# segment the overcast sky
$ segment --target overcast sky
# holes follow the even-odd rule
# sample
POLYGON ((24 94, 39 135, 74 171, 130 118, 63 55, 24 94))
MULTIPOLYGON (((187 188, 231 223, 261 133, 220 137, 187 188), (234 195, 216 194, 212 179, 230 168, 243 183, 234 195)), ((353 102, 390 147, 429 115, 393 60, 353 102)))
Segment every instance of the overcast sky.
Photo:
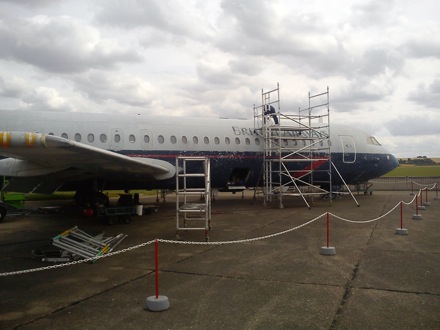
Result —
POLYGON ((331 122, 353 125, 369 132, 398 157, 411 157, 422 155, 440 158, 440 2, 436 0, 356 1, 234 0, 0 0, 0 109, 16 109, 89 112, 149 113, 214 117, 253 118, 253 104, 261 104, 261 90, 271 90, 280 82, 281 112, 294 112, 307 106, 308 92, 319 93, 330 87, 331 122))

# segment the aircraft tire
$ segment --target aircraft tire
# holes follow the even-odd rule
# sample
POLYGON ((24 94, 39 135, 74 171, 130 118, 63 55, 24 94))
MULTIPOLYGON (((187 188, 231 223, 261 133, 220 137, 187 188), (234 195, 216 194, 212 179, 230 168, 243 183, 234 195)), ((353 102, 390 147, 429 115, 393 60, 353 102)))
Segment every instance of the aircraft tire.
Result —
POLYGON ((7 211, 6 208, 0 205, 0 223, 3 222, 4 218, 5 219, 7 211))

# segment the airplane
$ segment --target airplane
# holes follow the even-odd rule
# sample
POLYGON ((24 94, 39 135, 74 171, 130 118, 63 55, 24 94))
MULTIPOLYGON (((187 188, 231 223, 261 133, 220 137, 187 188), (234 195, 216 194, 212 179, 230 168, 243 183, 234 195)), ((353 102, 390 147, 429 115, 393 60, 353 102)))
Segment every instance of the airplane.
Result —
MULTIPOLYGON (((59 190, 76 191, 76 198, 79 203, 107 203, 107 196, 99 192, 105 189, 176 189, 176 156, 209 156, 211 167, 211 187, 232 192, 237 181, 244 187, 254 187, 261 184, 261 170, 263 161, 264 141, 260 130, 254 128, 254 120, 213 118, 177 117, 157 115, 29 111, 23 110, 0 110, 0 176, 10 179, 3 191, 44 193, 49 194, 59 190)), ((399 165, 397 159, 390 153, 371 135, 355 127, 332 124, 329 140, 332 161, 338 169, 340 176, 332 172, 332 185, 342 184, 341 176, 347 184, 362 183, 385 174, 399 165)), ((274 116, 269 113, 268 120, 274 116)))

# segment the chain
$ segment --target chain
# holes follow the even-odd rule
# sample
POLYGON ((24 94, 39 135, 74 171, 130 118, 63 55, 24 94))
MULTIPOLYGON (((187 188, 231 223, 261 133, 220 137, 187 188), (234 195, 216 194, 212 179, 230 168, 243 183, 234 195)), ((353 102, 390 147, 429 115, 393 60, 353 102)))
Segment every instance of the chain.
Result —
POLYGON ((295 227, 276 233, 259 237, 238 240, 226 241, 202 242, 182 241, 174 240, 158 239, 159 242, 171 244, 197 245, 217 245, 238 244, 247 243, 271 238, 275 237, 297 230, 310 224, 316 221, 326 214, 323 214, 309 221, 295 227))
POLYGON ((0 277, 4 277, 8 276, 24 274, 35 272, 42 271, 70 266, 87 262, 94 262, 100 259, 116 255, 123 253, 149 245, 155 242, 155 239, 147 242, 134 246, 123 249, 105 254, 89 258, 58 264, 42 267, 24 270, 10 272, 0 273, 0 277))
POLYGON ((400 202, 397 204, 390 210, 386 213, 380 216, 373 219, 363 221, 359 221, 346 219, 329 212, 329 214, 338 219, 342 221, 348 222, 351 223, 362 224, 374 222, 379 220, 385 217, 395 210, 400 204, 400 202))
POLYGON ((239 244, 261 240, 262 240, 282 235, 293 231, 299 229, 312 223, 323 217, 323 214, 315 218, 298 226, 288 229, 284 231, 260 237, 230 241, 205 242, 189 241, 172 240, 162 239, 156 239, 148 241, 144 243, 116 251, 93 257, 69 262, 31 269, 10 272, 0 273, 0 277, 4 277, 8 276, 24 274, 35 272, 42 271, 70 266, 87 262, 94 262, 100 259, 105 258, 124 253, 149 245, 157 241, 160 242, 170 244, 199 245, 216 245, 235 244, 239 244))
POLYGON ((432 186, 427 184, 420 184, 414 181, 411 181, 412 183, 416 185, 424 188, 425 189, 432 190, 436 188, 437 187, 437 183, 432 184, 432 186))
MULTIPOLYGON (((122 254, 154 243, 157 241, 162 243, 171 244, 194 245, 217 245, 240 244, 263 240, 286 234, 304 227, 312 223, 327 215, 324 213, 315 218, 295 227, 279 232, 264 236, 246 239, 223 241, 204 242, 198 241, 185 241, 179 240, 157 239, 151 240, 137 245, 101 255, 85 259, 78 260, 65 263, 52 265, 44 267, 10 272, 0 273, 0 277, 24 274, 35 272, 42 271, 70 266, 87 262, 94 262, 100 259, 122 254)), ((332 213, 328 213, 339 220, 351 223, 361 224, 370 223, 381 219, 387 216, 399 206, 401 202, 399 202, 390 210, 386 213, 373 219, 362 221, 346 219, 332 213)), ((401 201, 406 205, 409 205, 413 203, 416 197, 416 196, 409 203, 401 201)), ((432 189, 437 185, 434 185, 432 189)))

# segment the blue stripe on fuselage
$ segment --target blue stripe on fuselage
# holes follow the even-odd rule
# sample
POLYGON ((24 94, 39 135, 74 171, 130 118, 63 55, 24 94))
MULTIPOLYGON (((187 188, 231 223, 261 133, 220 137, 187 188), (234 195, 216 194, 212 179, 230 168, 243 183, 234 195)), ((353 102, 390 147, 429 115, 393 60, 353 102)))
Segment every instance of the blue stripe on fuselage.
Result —
MULTIPOLYGON (((252 187, 258 184, 263 184, 258 179, 262 170, 263 160, 263 154, 259 152, 222 152, 200 151, 190 152, 154 150, 156 151, 129 151, 121 152, 125 155, 132 157, 140 157, 155 158, 175 164, 175 158, 179 156, 204 156, 209 157, 211 165, 211 182, 213 187, 225 187, 233 170, 238 168, 249 169, 249 175, 246 185, 252 187)), ((395 157, 390 154, 365 154, 357 153, 355 161, 351 163, 343 162, 343 153, 332 153, 332 161, 335 165, 346 183, 360 183, 384 175, 396 167, 398 163, 395 157)), ((311 164, 291 162, 288 166, 289 170, 294 171, 302 170, 311 164)), ((318 170, 314 175, 314 181, 328 181, 328 174, 318 170)), ((343 183, 337 172, 332 169, 332 184, 339 185, 343 183)), ((153 183, 152 185, 164 185, 164 188, 172 188, 175 184, 175 179, 160 183, 153 183)), ((318 169, 323 169, 328 168, 328 163, 326 162, 318 169)), ((189 168, 188 172, 201 170, 196 168, 189 168)))

